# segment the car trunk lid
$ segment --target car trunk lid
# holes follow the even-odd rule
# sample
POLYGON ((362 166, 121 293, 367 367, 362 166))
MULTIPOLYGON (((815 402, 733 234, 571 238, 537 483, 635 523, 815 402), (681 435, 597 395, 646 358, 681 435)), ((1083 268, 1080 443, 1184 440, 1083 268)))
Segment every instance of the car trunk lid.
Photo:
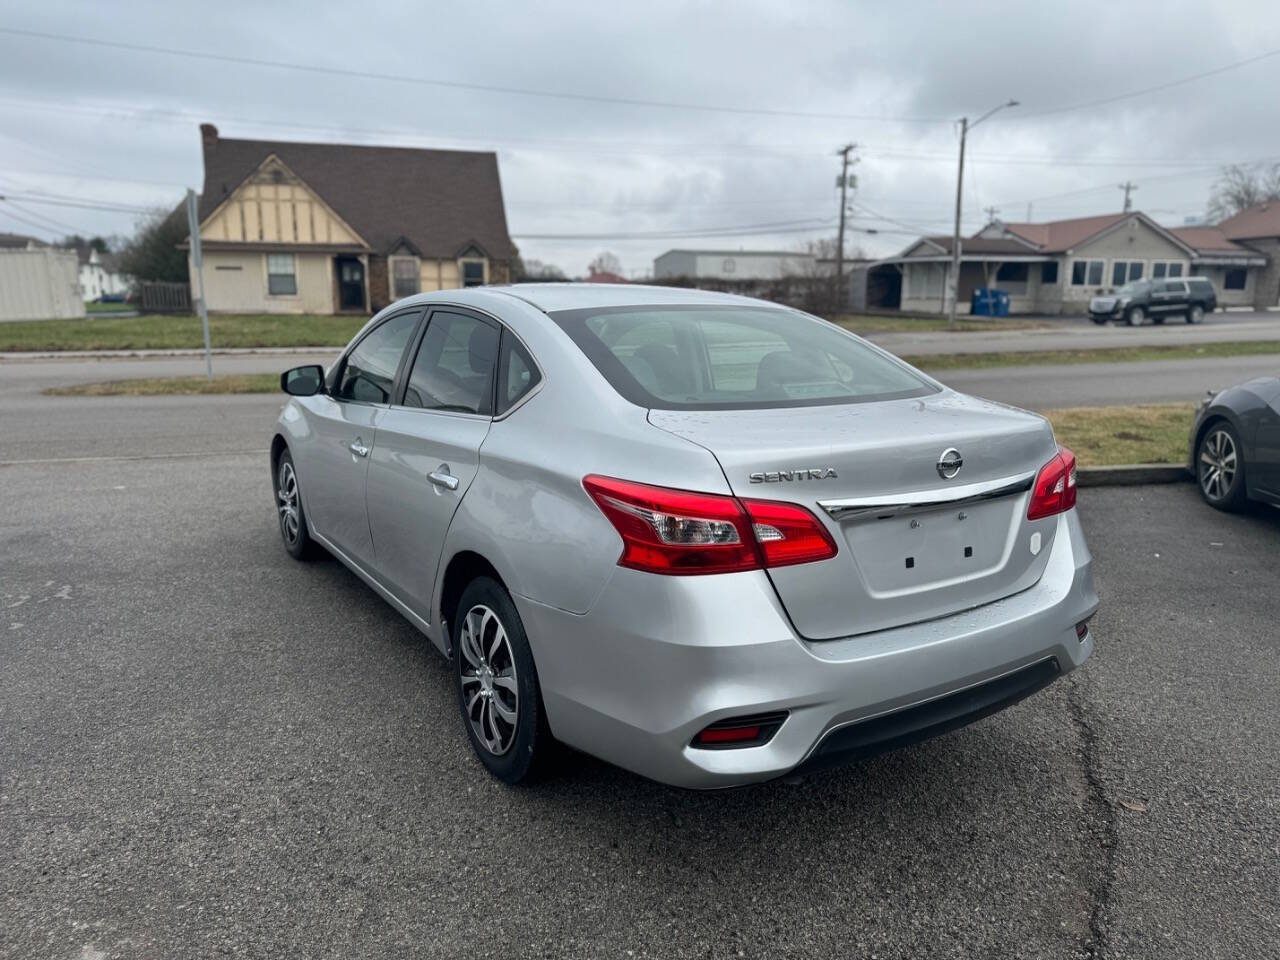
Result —
POLYGON ((830 531, 840 551, 827 561, 770 569, 768 573, 798 633, 813 641, 848 636, 945 616, 1005 597, 1033 585, 1043 572, 1056 524, 1052 519, 1026 521, 1029 492, 1037 472, 1057 452, 1051 430, 1043 417, 947 391, 925 398, 797 408, 695 412, 650 410, 650 423, 707 448, 717 458, 734 493, 742 498, 796 502, 810 509, 830 531))

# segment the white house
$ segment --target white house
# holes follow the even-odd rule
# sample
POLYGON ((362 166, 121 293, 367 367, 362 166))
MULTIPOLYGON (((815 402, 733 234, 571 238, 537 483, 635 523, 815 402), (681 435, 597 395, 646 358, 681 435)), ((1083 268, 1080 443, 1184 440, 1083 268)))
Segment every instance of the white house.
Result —
POLYGON ((127 277, 119 271, 119 258, 114 254, 100 254, 96 248, 85 247, 76 251, 79 258, 79 280, 82 298, 86 302, 94 302, 100 300, 105 296, 113 296, 125 293, 128 289, 127 277))

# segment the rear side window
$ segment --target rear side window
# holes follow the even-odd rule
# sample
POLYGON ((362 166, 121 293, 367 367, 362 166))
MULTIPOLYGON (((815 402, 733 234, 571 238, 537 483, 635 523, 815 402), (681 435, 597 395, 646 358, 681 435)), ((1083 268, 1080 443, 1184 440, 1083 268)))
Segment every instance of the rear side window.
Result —
POLYGON ((501 349, 499 359, 497 408, 496 413, 500 415, 508 410, 534 389, 541 378, 540 374, 532 358, 521 342, 507 330, 502 333, 501 349))
POLYGON ((938 389, 911 370, 824 321, 775 307, 634 307, 561 311, 551 315, 620 395, 632 402, 650 408, 682 410, 747 409, 820 405, 923 396, 938 389))
POLYGON ((383 404, 389 403, 396 374, 402 358, 416 327, 421 312, 412 312, 395 316, 384 322, 364 337, 348 355, 337 390, 337 399, 383 404))
POLYGON ((404 406, 435 410, 483 414, 492 413, 492 380, 497 353, 499 333, 495 327, 471 315, 435 310, 431 315, 407 381, 404 398, 404 406))

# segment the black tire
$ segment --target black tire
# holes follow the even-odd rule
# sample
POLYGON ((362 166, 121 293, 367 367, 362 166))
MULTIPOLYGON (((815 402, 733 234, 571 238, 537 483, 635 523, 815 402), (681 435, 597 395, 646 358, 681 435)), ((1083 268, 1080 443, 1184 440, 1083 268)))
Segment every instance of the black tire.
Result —
POLYGON ((295 560, 304 561, 314 558, 321 550, 310 536, 300 493, 298 475, 287 447, 278 458, 273 475, 273 489, 280 531, 285 549, 295 560), (291 478, 292 494, 288 493, 291 478))
POLYGON ((1197 324, 1203 321, 1205 311, 1203 306, 1196 304, 1190 307, 1185 317, 1187 324, 1197 324))
POLYGON ((1104 325, 1108 323, 1108 317, 1101 317, 1091 316, 1090 318, 1095 324, 1100 325, 1104 325))
POLYGON ((1142 326, 1147 315, 1146 311, 1140 306, 1130 308, 1125 315, 1126 323, 1130 326, 1142 326))
POLYGON ((480 762, 497 778, 511 785, 534 779, 547 765, 555 747, 546 719, 533 655, 521 619, 506 589, 490 577, 477 577, 463 591, 452 625, 452 667, 464 729, 480 762), (509 668, 514 668, 514 704, 510 689, 500 685, 509 668), (479 664, 474 663, 476 649, 463 634, 469 630, 469 637, 480 636, 479 664), (505 650, 496 641, 493 619, 505 635, 505 650), (515 721, 512 725, 498 711, 514 711, 515 721), (482 612, 469 621, 478 610, 494 614, 492 621, 482 612))
POLYGON ((1211 506, 1224 511, 1235 512, 1242 510, 1246 504, 1246 464, 1239 435, 1229 421, 1221 419, 1214 421, 1204 430, 1195 452, 1195 464, 1197 484, 1203 499, 1211 506))

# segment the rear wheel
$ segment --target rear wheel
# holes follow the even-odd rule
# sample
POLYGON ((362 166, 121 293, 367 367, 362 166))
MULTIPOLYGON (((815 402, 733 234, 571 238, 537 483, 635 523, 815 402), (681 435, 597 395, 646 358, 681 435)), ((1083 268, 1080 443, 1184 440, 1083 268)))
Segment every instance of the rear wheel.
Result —
POLYGON ((1221 510, 1232 511, 1241 509, 1245 502, 1245 465, 1238 435, 1229 422, 1220 420, 1212 424, 1205 432, 1200 441, 1196 454, 1197 477, 1202 497, 1212 506, 1221 510))
POLYGON ((1129 326, 1140 326, 1145 322, 1146 314, 1142 307, 1137 306, 1130 308, 1126 315, 1126 320, 1129 326))
POLYGON ((532 652, 521 621, 508 592, 495 580, 484 576, 472 581, 462 593, 453 626, 453 660, 460 710, 468 737, 478 758, 495 777, 512 784, 531 778, 544 763, 554 744, 546 721, 532 652))
POLYGON ((1186 318, 1187 323, 1192 324, 1198 324, 1202 322, 1204 317, 1204 308, 1199 305, 1193 305, 1188 312, 1186 318))
POLYGON ((273 482, 280 530, 285 549, 297 560, 311 559, 317 552, 318 548, 309 533, 299 487, 296 469, 289 451, 285 449, 278 460, 273 482))

